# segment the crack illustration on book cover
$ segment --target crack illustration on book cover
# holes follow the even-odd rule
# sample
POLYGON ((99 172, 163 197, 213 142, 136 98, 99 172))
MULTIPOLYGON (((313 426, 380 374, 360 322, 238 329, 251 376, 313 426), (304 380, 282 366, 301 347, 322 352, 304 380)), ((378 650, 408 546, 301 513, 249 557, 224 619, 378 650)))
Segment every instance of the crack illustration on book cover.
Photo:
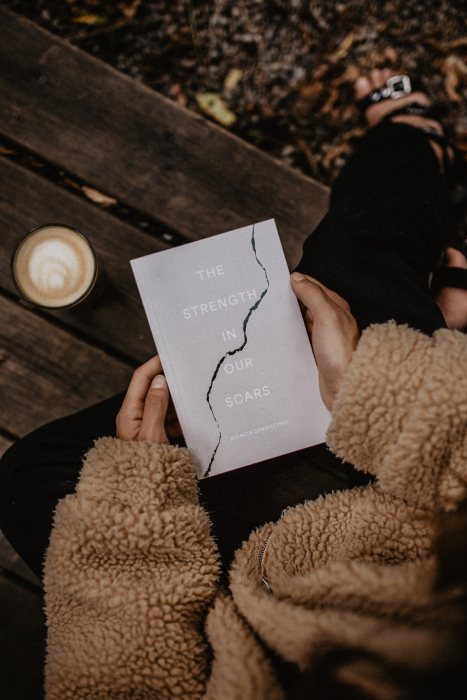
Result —
POLYGON ((227 352, 219 361, 213 374, 206 399, 214 419, 219 429, 219 439, 217 444, 211 457, 209 465, 202 478, 205 478, 209 476, 214 460, 222 439, 222 433, 218 422, 210 402, 210 397, 215 380, 222 365, 227 357, 232 356, 244 349, 248 341, 246 331, 248 323, 253 312, 257 309, 269 288, 269 281, 266 269, 259 260, 257 256, 255 240, 255 225, 253 225, 251 243, 255 256, 257 262, 264 272, 266 278, 267 286, 256 303, 249 309, 248 313, 243 322, 243 331, 244 337, 242 345, 235 349, 227 352))

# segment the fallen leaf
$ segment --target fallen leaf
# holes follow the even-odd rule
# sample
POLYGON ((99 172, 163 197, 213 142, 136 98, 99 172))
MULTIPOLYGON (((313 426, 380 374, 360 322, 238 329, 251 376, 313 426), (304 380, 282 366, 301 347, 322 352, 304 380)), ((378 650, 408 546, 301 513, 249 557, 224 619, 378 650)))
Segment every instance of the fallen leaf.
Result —
POLYGON ((334 104, 339 96, 339 92, 336 88, 332 88, 329 96, 326 102, 320 110, 319 113, 320 115, 329 114, 333 109, 334 104))
POLYGON ((88 198, 92 201, 103 206, 108 206, 112 205, 117 204, 117 200, 106 195, 95 189, 86 186, 82 186, 81 189, 87 198, 88 198))
POLYGON ((68 178, 65 178, 64 181, 66 184, 76 189, 81 189, 81 186, 77 183, 68 178))
POLYGON ((449 42, 443 43, 436 40, 430 37, 422 39, 425 44, 427 44, 441 53, 448 53, 451 51, 464 46, 467 46, 467 37, 463 37, 449 42))
POLYGON ((356 128, 351 130, 344 133, 342 137, 343 141, 347 142, 354 138, 362 138, 366 133, 366 129, 362 128, 356 128))
POLYGON ((186 106, 187 102, 187 98, 183 91, 181 83, 176 83, 171 86, 168 95, 175 101, 182 106, 186 106))
POLYGON ((266 106, 262 108, 262 112, 264 116, 268 118, 272 118, 275 116, 275 112, 274 111, 271 107, 267 106, 266 106))
POLYGON ((180 62, 180 64, 183 68, 188 69, 190 69, 194 67, 196 63, 196 59, 182 59, 180 62))
POLYGON ((358 67, 354 65, 349 65, 343 74, 331 82, 331 86, 332 85, 336 87, 346 82, 354 83, 360 75, 360 71, 358 67))
POLYGON ((455 144, 456 148, 464 152, 467 152, 467 132, 462 132, 464 133, 459 134, 456 140, 455 144))
POLYGON ((325 169, 329 169, 331 166, 331 161, 341 155, 341 154, 350 150, 350 147, 348 143, 346 143, 339 146, 328 152, 322 161, 322 164, 325 169))
POLYGON ((132 4, 128 6, 123 3, 119 3, 118 7, 121 11, 124 17, 128 20, 132 20, 135 16, 138 8, 141 4, 141 0, 135 0, 132 4))
POLYGON ((16 154, 16 151, 8 149, 0 145, 0 153, 4 155, 16 154))
POLYGON ((73 22, 79 23, 90 25, 103 24, 108 21, 106 17, 100 15, 92 14, 86 14, 88 15, 83 15, 79 17, 73 18, 73 22))
POLYGON ((297 144, 304 154, 309 164, 313 174, 316 178, 319 174, 318 163, 318 159, 313 154, 306 143, 303 139, 297 139, 297 144))
POLYGON ((243 78, 243 71, 238 68, 232 68, 229 72, 224 81, 223 86, 225 90, 231 90, 235 89, 243 78))
POLYGON ((317 80, 321 79, 329 69, 330 65, 329 63, 322 63, 316 68, 314 70, 312 74, 313 78, 317 80))
POLYGON ((345 58, 348 54, 354 42, 356 37, 356 33, 352 31, 345 37, 339 46, 336 52, 332 54, 335 59, 339 60, 345 58))
POLYGON ((459 57, 451 55, 444 60, 442 68, 446 75, 445 82, 445 90, 450 100, 454 102, 461 102, 463 97, 456 91, 460 81, 465 81, 467 77, 467 67, 463 61, 459 57))
POLYGON ((391 63, 397 63, 399 59, 398 56, 397 52, 395 50, 392 46, 387 46, 384 51, 384 57, 388 59, 391 63))
POLYGON ((322 102, 326 89, 321 81, 316 81, 315 82, 306 84, 300 89, 298 98, 293 109, 294 114, 299 117, 301 116, 305 116, 310 112, 316 109, 319 103, 322 102))
POLYGON ((237 116, 227 106, 220 96, 216 93, 197 93, 195 97, 199 106, 202 111, 212 117, 217 121, 224 126, 229 127, 237 120, 237 116))

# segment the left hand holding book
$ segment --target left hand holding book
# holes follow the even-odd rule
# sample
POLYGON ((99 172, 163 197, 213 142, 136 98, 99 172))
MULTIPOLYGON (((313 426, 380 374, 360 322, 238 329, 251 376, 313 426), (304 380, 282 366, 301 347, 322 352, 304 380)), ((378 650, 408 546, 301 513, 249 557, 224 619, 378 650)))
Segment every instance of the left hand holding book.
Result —
POLYGON ((148 440, 161 444, 169 444, 165 428, 165 422, 169 400, 169 392, 166 380, 162 373, 162 367, 159 357, 155 356, 137 369, 134 373, 120 411, 117 417, 117 437, 123 440, 148 440))

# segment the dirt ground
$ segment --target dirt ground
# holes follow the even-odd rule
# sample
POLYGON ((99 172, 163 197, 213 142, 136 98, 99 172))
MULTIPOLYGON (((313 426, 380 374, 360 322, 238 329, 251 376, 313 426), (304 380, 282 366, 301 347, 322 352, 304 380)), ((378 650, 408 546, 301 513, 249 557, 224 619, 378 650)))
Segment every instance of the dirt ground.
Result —
POLYGON ((449 108, 445 123, 452 139, 467 152, 467 3, 462 1, 432 0, 350 0, 346 2, 333 0, 171 0, 116 2, 112 0, 0 0, 1 3, 185 106, 219 122, 244 139, 303 172, 329 185, 365 129, 365 124, 354 102, 352 85, 357 75, 378 67, 391 67, 422 79, 431 97, 449 108))

